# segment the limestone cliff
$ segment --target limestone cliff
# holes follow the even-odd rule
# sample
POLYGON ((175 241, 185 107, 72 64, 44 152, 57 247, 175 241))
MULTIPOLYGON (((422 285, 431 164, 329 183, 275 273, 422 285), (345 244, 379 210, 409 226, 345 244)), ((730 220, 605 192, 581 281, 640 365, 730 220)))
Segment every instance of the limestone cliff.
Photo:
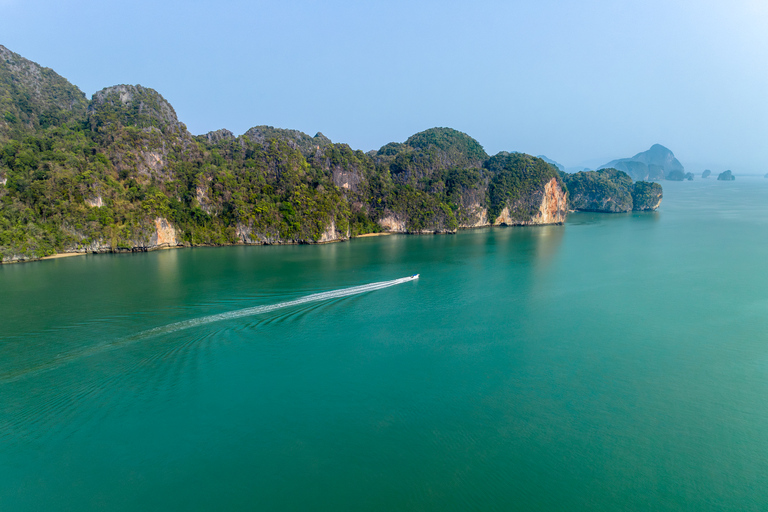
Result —
POLYGON ((398 216, 391 214, 379 220, 378 223, 382 230, 386 232, 401 233, 408 233, 405 220, 398 216))
POLYGON ((518 216, 513 216, 510 212, 510 207, 505 207, 501 213, 494 221, 494 225, 529 225, 560 224, 564 223, 567 215, 567 195, 556 178, 552 178, 544 187, 542 191, 535 194, 540 200, 538 211, 528 219, 522 219, 518 216))
POLYGON ((556 178, 552 178, 545 186, 542 198, 542 202, 537 215, 531 220, 530 224, 561 224, 565 222, 567 214, 567 194, 560 185, 560 183, 556 178))
POLYGON ((288 238, 281 236, 278 231, 263 230, 259 230, 252 224, 237 224, 236 229, 237 243, 249 245, 269 245, 292 244, 308 244, 338 242, 349 240, 350 234, 348 227, 341 229, 338 227, 335 220, 331 220, 325 224, 322 231, 316 237, 302 237, 288 238))
POLYGON ((149 242, 149 247, 154 248, 158 248, 171 247, 179 245, 176 235, 176 232, 172 225, 166 220, 168 219, 158 217, 154 221, 156 229, 149 242))

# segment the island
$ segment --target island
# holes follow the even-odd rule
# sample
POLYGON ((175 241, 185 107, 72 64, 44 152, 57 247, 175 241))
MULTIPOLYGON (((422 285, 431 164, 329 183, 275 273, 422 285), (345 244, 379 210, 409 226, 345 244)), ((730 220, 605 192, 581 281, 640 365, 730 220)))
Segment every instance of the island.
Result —
POLYGON ((617 159, 602 165, 599 169, 612 168, 625 172, 634 180, 640 181, 645 180, 657 181, 666 179, 676 181, 688 179, 683 166, 669 149, 659 144, 655 144, 647 150, 639 153, 630 158, 617 159))
POLYGON ((608 168, 595 171, 583 171, 568 175, 564 174, 563 178, 569 193, 569 207, 574 210, 612 213, 655 210, 660 206, 663 196, 661 184, 642 181, 633 183, 632 178, 626 173, 616 169, 608 168))
POLYGON ((563 223, 568 212, 566 190, 557 168, 540 158, 514 151, 488 155, 475 138, 451 128, 435 127, 367 153, 330 140, 320 132, 313 136, 299 131, 258 125, 237 136, 225 128, 194 136, 178 118, 173 107, 158 91, 139 85, 115 85, 96 92, 91 99, 60 75, 0 46, 0 202, 0 262, 26 261, 60 253, 145 251, 168 247, 239 244, 306 244, 344 241, 356 236, 381 232, 419 234, 455 233, 457 229, 502 225, 513 226, 563 223))
POLYGON ((731 181, 735 180, 735 176, 733 175, 731 170, 727 170, 719 174, 717 180, 727 181, 731 181))

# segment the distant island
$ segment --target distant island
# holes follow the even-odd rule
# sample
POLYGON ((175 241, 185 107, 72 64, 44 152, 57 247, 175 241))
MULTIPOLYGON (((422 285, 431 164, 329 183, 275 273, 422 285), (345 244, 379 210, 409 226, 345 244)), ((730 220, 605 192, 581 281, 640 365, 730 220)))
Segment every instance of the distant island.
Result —
POLYGON ((639 153, 632 157, 615 160, 603 165, 598 169, 611 168, 625 172, 634 180, 648 180, 655 181, 667 179, 681 181, 685 179, 694 179, 691 173, 686 174, 683 166, 669 149, 659 144, 654 144, 649 150, 639 153))
MULTIPOLYGON (((532 225, 564 223, 568 210, 568 186, 557 165, 527 154, 503 152, 490 156, 471 136, 450 128, 432 128, 366 153, 330 140, 321 133, 313 136, 294 130, 257 125, 238 137, 225 128, 194 137, 178 119, 172 106, 155 90, 137 85, 119 85, 105 88, 86 100, 85 94, 58 74, 0 46, 0 262, 24 261, 61 253, 142 251, 179 246, 245 244, 324 243, 372 233, 454 233, 458 229, 497 225, 532 225)), ((656 209, 661 199, 661 188, 619 179, 631 197, 630 207, 625 193, 620 209, 656 209)), ((614 191, 600 179, 601 188, 590 191, 590 200, 609 205, 599 194, 614 191)))
POLYGON ((731 170, 727 170, 719 174, 717 180, 730 181, 731 181, 735 180, 735 176, 733 175, 731 170))
POLYGON ((707 169, 702 172, 702 178, 706 178, 710 176, 712 174, 711 170, 707 169))

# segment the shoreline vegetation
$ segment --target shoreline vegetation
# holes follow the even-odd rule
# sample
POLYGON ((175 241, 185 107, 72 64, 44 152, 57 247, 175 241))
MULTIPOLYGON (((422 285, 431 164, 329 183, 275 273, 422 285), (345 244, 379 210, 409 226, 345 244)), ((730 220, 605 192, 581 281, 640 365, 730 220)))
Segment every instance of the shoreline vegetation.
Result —
MULTIPOLYGON (((195 137, 177 117, 173 107, 156 91, 137 85, 116 85, 97 92, 90 98, 60 75, 0 46, 0 259, 2 263, 36 260, 62 254, 142 252, 168 247, 246 245, 311 244, 398 233, 409 234, 455 233, 459 229, 492 226, 520 226, 564 223, 569 209, 567 176, 542 158, 512 151, 489 156, 477 140, 455 129, 434 127, 366 153, 330 140, 320 132, 313 136, 294 130, 257 125, 238 137, 226 128, 195 137)), ((615 174, 600 180, 580 180, 587 194, 611 193, 615 174)), ((659 205, 662 188, 656 183, 642 189, 655 199, 649 210, 659 205)))
MULTIPOLYGON (((361 238, 380 237, 399 234, 404 235, 414 235, 414 233, 379 232, 358 235, 345 239, 336 239, 323 242, 311 243, 289 242, 284 242, 271 244, 235 242, 230 244, 216 245, 211 244, 207 245, 188 245, 183 244, 170 246, 162 246, 149 248, 145 250, 129 250, 102 252, 88 251, 56 253, 39 258, 10 261, 0 261, 0 265, 6 265, 22 263, 30 263, 40 261, 58 259, 79 256, 91 256, 103 254, 127 254, 141 252, 151 252, 167 250, 198 248, 208 247, 210 248, 221 247, 244 246, 290 245, 319 245, 348 242, 361 238)), ((435 232, 433 233, 418 233, 419 236, 429 234, 437 235, 454 234, 456 232, 435 232)), ((480 229, 478 228, 462 228, 462 230, 469 229, 480 229)), ((485 227, 502 227, 500 226, 482 226, 485 227)))

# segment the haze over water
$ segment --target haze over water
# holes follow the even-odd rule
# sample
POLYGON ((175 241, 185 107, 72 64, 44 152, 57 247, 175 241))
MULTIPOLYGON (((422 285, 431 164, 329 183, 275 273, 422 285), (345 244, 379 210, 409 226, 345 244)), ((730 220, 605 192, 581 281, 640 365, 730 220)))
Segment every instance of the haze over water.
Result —
POLYGON ((0 510, 51 510, 766 510, 768 493, 768 180, 738 176, 736 181, 663 182, 665 198, 658 213, 571 214, 565 226, 471 230, 452 236, 388 236, 320 246, 202 248, 129 255, 102 255, 0 266, 0 510), (307 296, 398 279, 416 273, 421 279, 322 300, 303 301, 307 296), (230 313, 258 307, 251 316, 230 313))

